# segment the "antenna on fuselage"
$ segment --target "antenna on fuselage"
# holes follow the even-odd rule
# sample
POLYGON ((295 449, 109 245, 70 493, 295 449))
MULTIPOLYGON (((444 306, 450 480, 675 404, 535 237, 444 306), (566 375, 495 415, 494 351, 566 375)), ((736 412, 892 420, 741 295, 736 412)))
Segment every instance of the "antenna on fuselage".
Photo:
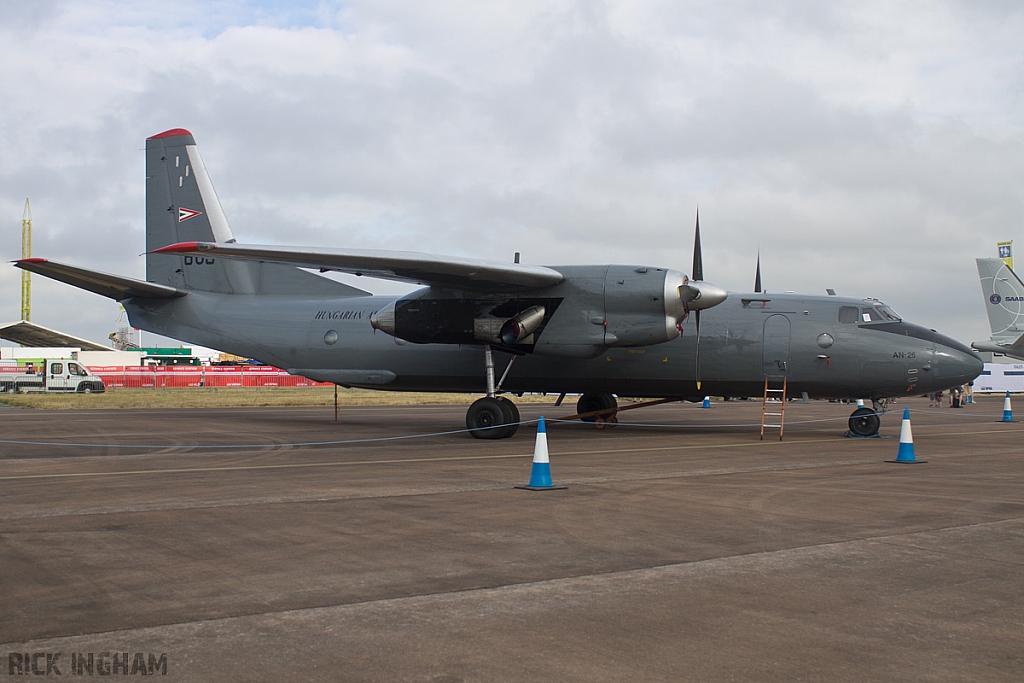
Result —
POLYGON ((758 248, 757 257, 756 272, 755 277, 754 292, 758 293, 762 292, 762 288, 760 266, 760 259, 759 250, 758 248))

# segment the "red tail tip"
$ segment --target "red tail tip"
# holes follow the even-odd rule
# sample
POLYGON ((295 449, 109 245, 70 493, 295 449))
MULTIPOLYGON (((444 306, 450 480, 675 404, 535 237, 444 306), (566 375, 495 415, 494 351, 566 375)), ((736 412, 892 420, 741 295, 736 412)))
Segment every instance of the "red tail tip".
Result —
POLYGON ((189 253, 208 250, 213 247, 208 243, 203 243, 194 241, 182 242, 169 245, 154 250, 149 253, 189 253))
POLYGON ((174 128, 152 136, 146 139, 156 139, 181 136, 192 136, 191 132, 182 128, 174 128))

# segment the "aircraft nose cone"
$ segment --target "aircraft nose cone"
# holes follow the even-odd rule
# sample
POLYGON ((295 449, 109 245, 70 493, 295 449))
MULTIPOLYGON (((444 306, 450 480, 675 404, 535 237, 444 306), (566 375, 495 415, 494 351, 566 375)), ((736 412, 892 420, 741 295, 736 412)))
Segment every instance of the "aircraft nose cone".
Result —
POLYGON ((974 380, 983 370, 983 362, 977 354, 965 346, 956 342, 948 345, 940 342, 936 346, 936 380, 944 389, 962 385, 974 380))

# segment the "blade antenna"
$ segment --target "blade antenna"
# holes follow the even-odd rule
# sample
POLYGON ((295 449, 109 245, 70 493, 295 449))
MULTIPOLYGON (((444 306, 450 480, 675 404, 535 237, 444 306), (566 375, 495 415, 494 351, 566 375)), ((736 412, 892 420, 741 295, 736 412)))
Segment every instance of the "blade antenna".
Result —
POLYGON ((757 262, 755 278, 754 291, 756 293, 762 292, 762 288, 760 266, 760 261, 759 250, 758 248, 757 258, 757 262))

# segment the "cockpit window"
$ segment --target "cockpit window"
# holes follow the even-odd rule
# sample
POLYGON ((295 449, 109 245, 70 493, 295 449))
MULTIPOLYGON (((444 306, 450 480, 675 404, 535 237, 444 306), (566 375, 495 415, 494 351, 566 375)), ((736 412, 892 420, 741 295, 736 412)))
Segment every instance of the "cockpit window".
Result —
POLYGON ((858 311, 856 307, 848 306, 843 306, 839 308, 839 322, 843 324, 852 324, 857 322, 858 318, 858 311))
POLYGON ((880 321, 881 319, 880 315, 872 308, 861 308, 861 318, 862 322, 873 322, 880 321))
POLYGON ((876 307, 876 309, 883 319, 892 322, 901 322, 901 317, 887 305, 881 305, 876 307))

